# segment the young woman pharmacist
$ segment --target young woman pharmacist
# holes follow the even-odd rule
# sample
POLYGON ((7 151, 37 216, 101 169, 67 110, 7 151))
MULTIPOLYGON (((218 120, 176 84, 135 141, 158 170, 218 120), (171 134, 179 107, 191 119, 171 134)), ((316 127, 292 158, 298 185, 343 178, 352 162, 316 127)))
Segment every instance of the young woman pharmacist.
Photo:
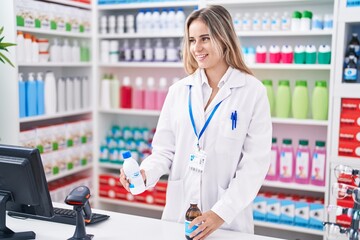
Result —
MULTIPOLYGON (((154 186, 162 175, 169 174, 166 203, 162 218, 169 221, 184 222, 184 217, 190 201, 195 199, 204 214, 192 221, 191 225, 202 223, 193 234, 195 240, 204 239, 219 227, 247 233, 253 233, 252 202, 260 189, 269 167, 272 131, 270 111, 265 88, 259 80, 254 77, 242 59, 239 40, 235 32, 229 12, 221 6, 210 6, 193 12, 187 19, 183 47, 185 69, 190 75, 171 86, 161 112, 152 145, 152 154, 142 162, 140 167, 147 187, 154 186)), ((129 184, 121 169, 120 180, 128 190, 129 184)))

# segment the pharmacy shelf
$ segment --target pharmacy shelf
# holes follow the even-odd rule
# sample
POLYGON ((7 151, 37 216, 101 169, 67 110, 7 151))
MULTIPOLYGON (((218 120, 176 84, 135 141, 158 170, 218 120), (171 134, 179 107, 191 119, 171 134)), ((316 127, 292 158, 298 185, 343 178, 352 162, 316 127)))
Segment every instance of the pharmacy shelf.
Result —
POLYGON ((305 36, 303 37, 312 36, 330 36, 333 34, 333 30, 321 30, 316 31, 245 31, 237 32, 238 37, 290 37, 292 36, 296 37, 305 36))
POLYGON ((79 2, 67 0, 42 0, 44 1, 54 3, 61 4, 69 6, 82 8, 85 9, 91 9, 91 4, 90 4, 79 2))
POLYGON ((89 62, 76 62, 78 63, 72 62, 41 62, 37 63, 18 63, 18 66, 21 67, 90 67, 93 65, 89 62))
POLYGON ((117 63, 100 63, 99 66, 102 67, 125 67, 123 68, 130 67, 137 68, 137 67, 156 68, 183 68, 183 63, 181 62, 119 62, 117 63))
POLYGON ((67 37, 82 38, 86 38, 90 39, 91 38, 91 34, 87 33, 78 33, 62 31, 54 30, 47 30, 35 28, 21 27, 17 27, 17 31, 21 31, 29 33, 34 33, 46 35, 51 35, 56 36, 67 37))
POLYGON ((277 223, 273 223, 269 222, 255 220, 254 222, 255 226, 270 228, 275 229, 290 231, 295 232, 300 232, 308 234, 323 236, 325 231, 313 229, 302 227, 300 227, 289 225, 277 223))
POLYGON ((198 6, 198 1, 184 1, 178 0, 176 1, 157 2, 139 3, 118 4, 110 4, 98 5, 98 9, 101 10, 126 10, 130 9, 151 8, 156 8, 183 7, 193 7, 198 6))
POLYGON ((270 187, 282 189, 288 189, 304 191, 309 192, 314 192, 325 193, 326 189, 326 187, 324 186, 318 186, 307 184, 288 183, 286 183, 278 181, 270 181, 266 180, 263 185, 263 187, 270 187))
POLYGON ((160 111, 156 110, 152 110, 134 109, 122 109, 118 108, 120 109, 99 109, 99 113, 114 114, 130 115, 141 116, 152 116, 157 117, 160 115, 160 111))
POLYGON ((297 125, 301 125, 318 126, 322 126, 327 127, 328 125, 328 121, 317 120, 309 119, 300 119, 282 118, 272 118, 272 122, 276 124, 282 124, 297 125))
POLYGON ((122 34, 101 34, 99 35, 99 39, 130 39, 149 38, 179 38, 183 37, 183 33, 155 33, 157 34, 151 33, 132 33, 134 34, 128 33, 124 33, 122 34))
POLYGON ((93 164, 89 163, 91 164, 89 164, 85 166, 77 167, 73 169, 64 171, 59 173, 59 174, 53 176, 47 177, 47 182, 49 182, 57 180, 62 178, 68 176, 78 173, 79 173, 86 170, 92 169, 93 165, 93 164))
POLYGON ((51 115, 43 115, 31 117, 20 118, 20 123, 26 123, 40 121, 55 119, 59 118, 76 116, 81 115, 93 113, 91 109, 83 109, 85 110, 72 111, 60 113, 58 113, 51 115))
POLYGON ((335 92, 334 90, 334 95, 335 97, 348 98, 359 98, 360 96, 360 84, 358 83, 343 83, 341 84, 337 84, 337 88, 335 92))
POLYGON ((354 157, 336 156, 331 156, 331 164, 335 164, 336 165, 340 164, 350 166, 357 166, 355 167, 360 168, 360 160, 359 162, 360 157, 354 157))
POLYGON ((122 164, 109 163, 99 162, 98 165, 99 167, 107 169, 112 169, 119 170, 122 166, 122 164))
POLYGON ((159 211, 163 211, 164 207, 162 206, 150 204, 134 202, 126 201, 127 200, 112 199, 103 197, 99 197, 99 201, 104 203, 108 203, 112 204, 138 208, 153 210, 159 211))
POLYGON ((260 69, 279 70, 325 70, 329 71, 331 68, 331 64, 282 64, 284 63, 278 64, 273 64, 265 63, 263 64, 258 63, 254 64, 248 64, 248 67, 251 69, 260 69))
POLYGON ((223 5, 227 7, 233 6, 246 5, 256 5, 261 4, 263 5, 268 4, 273 6, 276 5, 280 5, 287 4, 285 5, 298 4, 304 4, 308 5, 322 3, 329 3, 334 1, 332 0, 241 0, 241 4, 239 1, 229 0, 208 0, 205 2, 209 5, 217 4, 218 5, 223 5))
POLYGON ((360 22, 360 14, 359 16, 360 7, 353 7, 345 8, 345 7, 340 11, 338 19, 339 22, 350 23, 355 23, 359 24, 360 22))

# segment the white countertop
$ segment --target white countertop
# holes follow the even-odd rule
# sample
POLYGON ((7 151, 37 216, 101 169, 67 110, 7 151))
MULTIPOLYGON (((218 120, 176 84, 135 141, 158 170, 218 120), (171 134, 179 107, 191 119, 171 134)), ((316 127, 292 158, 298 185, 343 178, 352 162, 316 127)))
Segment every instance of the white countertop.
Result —
MULTIPOLYGON (((125 214, 94 209, 93 213, 101 213, 110 215, 109 219, 103 222, 90 226, 92 225, 86 227, 87 234, 94 234, 94 239, 101 240, 131 239, 138 240, 158 240, 181 239, 185 239, 184 232, 184 225, 179 223, 169 222, 151 218, 148 218, 125 214)), ((15 232, 34 231, 38 240, 67 239, 73 236, 75 228, 75 226, 44 221, 32 219, 25 219, 27 220, 18 219, 7 216, 6 221, 7 227, 15 232)), ((227 231, 219 229, 206 239, 229 240, 280 240, 277 238, 273 238, 230 231, 227 231)), ((70 206, 64 205, 60 205, 60 207, 68 208, 70 206)), ((59 206, 58 204, 54 204, 55 206, 59 206)))

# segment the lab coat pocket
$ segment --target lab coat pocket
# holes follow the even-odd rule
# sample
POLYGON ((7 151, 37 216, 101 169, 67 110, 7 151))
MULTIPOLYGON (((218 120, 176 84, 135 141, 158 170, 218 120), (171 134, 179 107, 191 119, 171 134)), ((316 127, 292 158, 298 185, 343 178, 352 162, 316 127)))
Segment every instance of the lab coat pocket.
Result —
POLYGON ((173 221, 177 222, 182 213, 182 207, 181 207, 184 203, 184 183, 182 179, 181 180, 177 180, 173 181, 169 180, 168 183, 166 197, 166 207, 164 210, 162 217, 163 220, 173 221))

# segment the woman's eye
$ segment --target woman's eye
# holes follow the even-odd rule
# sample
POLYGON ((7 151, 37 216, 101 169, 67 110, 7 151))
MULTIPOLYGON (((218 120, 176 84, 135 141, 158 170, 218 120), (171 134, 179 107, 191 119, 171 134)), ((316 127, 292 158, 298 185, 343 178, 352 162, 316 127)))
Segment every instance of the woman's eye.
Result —
POLYGON ((193 43, 194 45, 195 41, 194 39, 190 39, 189 41, 192 45, 193 43))
POLYGON ((205 37, 201 39, 203 40, 201 41, 206 42, 210 40, 210 38, 209 37, 205 37))

